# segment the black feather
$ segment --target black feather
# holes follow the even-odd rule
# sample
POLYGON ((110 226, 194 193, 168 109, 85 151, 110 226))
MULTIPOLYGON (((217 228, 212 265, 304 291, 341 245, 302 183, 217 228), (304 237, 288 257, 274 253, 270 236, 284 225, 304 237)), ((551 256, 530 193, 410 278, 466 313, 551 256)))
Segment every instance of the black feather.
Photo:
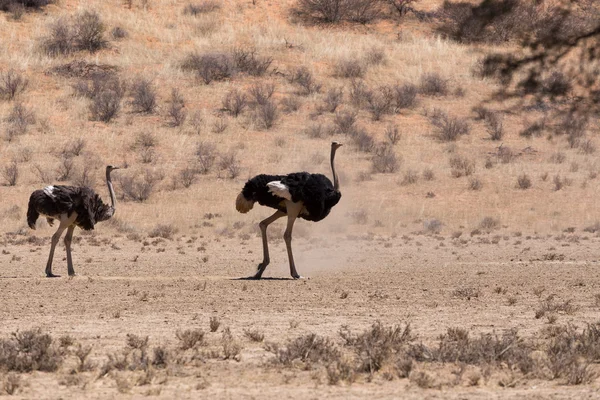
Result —
POLYGON ((261 174, 247 181, 242 191, 242 195, 248 200, 257 202, 262 205, 286 212, 285 201, 281 198, 270 193, 267 183, 274 181, 280 181, 287 186, 292 198, 292 202, 302 202, 306 211, 301 213, 299 217, 311 221, 319 221, 325 218, 329 213, 332 207, 336 205, 341 198, 341 193, 335 189, 331 181, 325 176, 321 174, 312 174, 305 172, 299 172, 286 175, 269 175, 261 174))
POLYGON ((70 216, 73 212, 77 213, 76 225, 85 230, 92 230, 97 222, 105 220, 111 217, 114 213, 114 209, 108 205, 104 204, 100 197, 91 188, 87 187, 65 186, 58 185, 53 187, 52 195, 49 195, 42 190, 37 190, 32 193, 30 197, 27 215, 28 224, 31 228, 35 228, 35 223, 40 214, 53 218, 60 219, 60 215, 65 214, 70 216))

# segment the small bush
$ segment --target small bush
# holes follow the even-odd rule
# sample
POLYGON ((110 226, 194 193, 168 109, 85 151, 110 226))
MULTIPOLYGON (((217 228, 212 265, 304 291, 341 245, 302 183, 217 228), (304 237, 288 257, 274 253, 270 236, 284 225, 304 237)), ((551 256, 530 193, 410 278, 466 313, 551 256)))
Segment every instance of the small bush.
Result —
POLYGON ((150 80, 143 78, 136 78, 130 88, 130 94, 132 98, 131 103, 135 112, 146 113, 153 113, 157 107, 156 92, 150 80))
POLYGON ((502 116, 497 113, 492 112, 488 112, 485 119, 487 130, 491 140, 497 141, 502 140, 504 134, 503 125, 503 121, 502 116))
POLYGON ((336 127, 338 132, 343 134, 347 134, 351 133, 354 128, 355 123, 357 118, 357 113, 353 111, 340 111, 342 112, 337 112, 335 116, 333 121, 336 127))
POLYGON ((271 129, 274 125, 279 115, 276 103, 272 101, 267 101, 266 103, 257 106, 254 111, 254 118, 258 123, 261 128, 266 129, 271 129))
POLYGON ((38 371, 53 372, 57 370, 62 364, 64 357, 59 348, 54 345, 52 337, 48 334, 42 333, 40 328, 14 332, 9 339, 0 339, 0 368, 6 371, 25 372, 38 371))
POLYGON ((470 129, 468 122, 464 119, 456 117, 451 117, 439 109, 435 109, 430 117, 432 124, 438 128, 437 138, 441 141, 445 142, 456 141, 461 135, 465 135, 469 133, 470 129))
POLYGON ((58 175, 56 179, 59 181, 66 181, 71 179, 74 169, 75 165, 72 157, 67 157, 63 156, 60 161, 56 171, 58 175))
POLYGON ((107 42, 104 38, 105 27, 99 15, 94 11, 85 11, 75 16, 73 23, 74 44, 77 50, 85 50, 93 53, 105 47, 106 47, 107 42))
POLYGON ((185 100, 177 88, 173 88, 168 103, 167 111, 167 115, 169 119, 169 125, 172 127, 177 127, 181 126, 185 122, 187 115, 185 108, 185 100))
POLYGON ((247 106, 247 96, 236 89, 232 89, 234 90, 229 91, 225 97, 222 101, 222 110, 227 112, 234 117, 238 117, 243 111, 247 106))
POLYGON ((300 94, 305 95, 309 95, 315 93, 319 93, 321 89, 322 85, 316 82, 311 72, 305 67, 299 67, 291 73, 289 79, 290 83, 298 85, 300 88, 300 94))
POLYGON ((399 167, 400 162, 392 146, 386 145, 381 145, 375 150, 375 154, 373 155, 372 160, 373 171, 379 173, 392 173, 397 171, 399 167))
POLYGON ((280 100, 280 102, 283 112, 287 113, 291 113, 299 110, 301 106, 301 102, 297 97, 293 96, 289 96, 284 98, 280 100))
POLYGON ((470 177, 468 186, 470 190, 476 191, 481 190, 481 189, 483 186, 482 182, 477 178, 471 178, 470 177))
POLYGON ((361 60, 353 59, 342 59, 338 60, 334 66, 334 74, 336 77, 356 79, 354 78, 363 78, 366 72, 366 65, 361 60))
POLYGON ((7 186, 16 186, 19 175, 19 169, 18 164, 14 159, 10 164, 6 165, 2 170, 2 175, 6 181, 7 186))
POLYGON ((15 70, 11 69, 5 73, 0 73, 0 98, 11 101, 15 99, 19 94, 24 92, 28 85, 28 81, 25 77, 15 70))
POLYGON ((189 187, 195 182, 196 178, 196 176, 198 172, 196 168, 189 167, 185 167, 179 171, 178 176, 178 180, 184 188, 188 188, 189 187))
POLYGON ((226 154, 221 155, 219 163, 219 168, 221 171, 225 171, 228 175, 230 179, 234 179, 240 175, 241 171, 241 165, 237 157, 236 153, 232 151, 226 154))
POLYGON ((554 96, 563 96, 569 93, 572 87, 572 86, 566 75, 561 72, 555 71, 543 80, 542 85, 542 92, 549 95, 554 96))
POLYGON ((453 177, 458 178, 464 176, 468 176, 472 175, 475 171, 475 165, 474 161, 468 159, 468 158, 457 155, 452 157, 451 157, 449 161, 451 169, 451 173, 453 177))
POLYGON ((63 55, 67 55, 75 51, 74 41, 72 29, 69 22, 64 18, 57 21, 49 26, 49 36, 42 40, 41 47, 46 54, 52 57, 63 55))
POLYGON ((121 109, 121 103, 123 96, 123 91, 106 90, 101 92, 93 98, 90 103, 89 108, 92 120, 101 121, 107 123, 118 116, 121 109))
POLYGON ((401 182, 401 185, 408 185, 415 184, 418 182, 419 176, 417 172, 413 170, 407 170, 405 173, 403 178, 401 182))
POLYGON ((283 350, 276 347, 269 350, 276 353, 276 361, 286 366, 291 366, 296 361, 304 363, 307 369, 310 369, 313 364, 322 364, 327 365, 340 359, 340 351, 330 339, 321 337, 311 333, 289 341, 283 350))
POLYGON ((180 341, 179 346, 182 350, 186 350, 191 349, 199 345, 203 345, 204 339, 205 334, 203 330, 199 329, 191 329, 183 331, 177 330, 176 335, 177 339, 180 341))
POLYGON ((572 180, 568 178, 564 177, 562 177, 559 175, 555 175, 553 179, 554 189, 556 191, 558 191, 562 189, 567 186, 569 186, 572 184, 572 180))
POLYGON ((202 174, 206 174, 210 172, 215 163, 218 154, 215 145, 208 143, 204 142, 200 142, 197 146, 195 151, 196 159, 198 166, 198 171, 202 174))
POLYGON ((256 329, 247 330, 244 330, 244 335, 249 339, 254 342, 262 342, 264 339, 264 334, 263 332, 256 329))
POLYGON ((391 99, 392 97, 394 110, 397 114, 400 110, 414 107, 417 102, 417 98, 416 98, 418 90, 416 86, 411 84, 405 84, 403 85, 396 85, 391 87, 390 90, 391 91, 390 95, 391 99))
POLYGON ((221 8, 221 4, 219 2, 212 0, 206 0, 198 3, 189 4, 184 7, 183 14, 188 15, 196 16, 198 15, 210 13, 218 10, 221 8))
POLYGON ((522 174, 518 177, 517 182, 517 187, 520 189, 524 190, 528 189, 532 186, 532 182, 530 178, 527 174, 522 174))
POLYGON ((116 40, 118 40, 123 39, 128 37, 128 33, 124 28, 117 26, 111 30, 111 37, 116 40))
POLYGON ((366 100, 367 104, 366 109, 371 113, 372 121, 377 121, 381 120, 382 116, 388 113, 392 110, 392 104, 388 95, 389 94, 384 88, 380 88, 380 91, 371 94, 366 100))
POLYGON ((500 222, 499 220, 492 217, 484 217, 480 222, 478 228, 484 231, 490 232, 490 231, 498 229, 500 226, 500 222))
POLYGON ((434 172, 431 168, 427 168, 423 170, 422 175, 423 179, 427 181, 431 181, 435 180, 435 176, 434 172))
POLYGON ((353 142, 357 147, 359 151, 367 153, 371 152, 375 147, 375 141, 372 135, 362 128, 355 128, 352 132, 352 138, 353 142))
POLYGON ((419 92, 424 95, 429 96, 444 96, 448 94, 449 90, 448 81, 442 78, 439 74, 435 73, 428 73, 421 76, 419 88, 419 92))
POLYGON ((35 113, 20 103, 15 103, 5 121, 8 123, 7 131, 8 131, 9 138, 24 134, 27 132, 29 126, 36 123, 35 113))
POLYGON ((324 100, 323 98, 324 103, 320 108, 326 111, 331 113, 335 112, 338 107, 343 101, 343 92, 342 88, 331 88, 326 94, 324 100))
POLYGON ((243 73, 246 73, 252 76, 261 76, 266 73, 273 60, 271 57, 263 57, 257 56, 253 50, 249 50, 238 48, 233 51, 233 63, 236 69, 243 73))
POLYGON ((390 143, 392 145, 393 145, 397 144, 400 140, 402 136, 399 130, 397 125, 393 125, 389 124, 386 128, 384 133, 387 139, 390 143))
POLYGON ((150 238, 154 238, 158 237, 166 239, 173 239, 173 235, 179 230, 171 224, 158 224, 150 231, 148 235, 150 238))
POLYGON ((125 199, 129 199, 138 202, 144 202, 150 197, 156 185, 163 177, 159 174, 154 173, 150 170, 146 170, 136 174, 123 176, 118 179, 121 187, 121 191, 125 199))
POLYGON ((358 108, 363 108, 367 106, 369 102, 369 100, 373 95, 370 89, 366 85, 363 81, 356 80, 352 80, 350 89, 349 93, 351 104, 358 108))
POLYGON ((259 83, 252 86, 248 91, 251 98, 253 107, 257 105, 263 105, 270 101, 272 97, 275 92, 275 85, 269 82, 270 83, 259 83))
POLYGON ((223 53, 207 53, 205 54, 191 53, 183 60, 181 67, 183 70, 195 73, 198 79, 202 80, 205 84, 209 84, 213 81, 219 81, 227 79, 234 75, 234 63, 230 55, 223 53))

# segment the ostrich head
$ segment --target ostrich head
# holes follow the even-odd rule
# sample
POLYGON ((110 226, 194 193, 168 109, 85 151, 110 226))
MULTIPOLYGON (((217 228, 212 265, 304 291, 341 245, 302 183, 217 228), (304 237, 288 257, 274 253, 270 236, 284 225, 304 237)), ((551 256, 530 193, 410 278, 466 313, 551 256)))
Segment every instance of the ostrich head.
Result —
POLYGON ((120 167, 115 166, 111 165, 107 165, 106 170, 107 174, 108 174, 112 171, 118 169, 120 169, 120 167))
POLYGON ((336 150, 340 147, 344 145, 343 144, 339 142, 335 141, 332 141, 331 146, 332 146, 332 150, 336 150))

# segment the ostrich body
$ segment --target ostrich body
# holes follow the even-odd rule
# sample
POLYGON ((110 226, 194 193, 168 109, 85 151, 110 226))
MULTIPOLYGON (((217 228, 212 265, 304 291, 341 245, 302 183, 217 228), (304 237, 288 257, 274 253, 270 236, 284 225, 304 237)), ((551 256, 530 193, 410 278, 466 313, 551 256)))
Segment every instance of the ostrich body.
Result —
POLYGON ((288 255, 291 276, 295 279, 301 278, 296 269, 291 248, 292 234, 294 222, 298 218, 316 222, 325 218, 340 199, 339 182, 335 169, 334 162, 336 150, 343 145, 337 142, 331 142, 331 166, 334 183, 322 174, 312 174, 305 172, 299 172, 286 175, 258 175, 247 181, 243 189, 236 199, 236 209, 242 213, 248 213, 253 207, 255 202, 277 210, 274 214, 260 222, 259 226, 262 234, 263 250, 263 260, 258 266, 258 272, 252 277, 259 280, 270 261, 269 256, 267 237, 267 227, 276 220, 287 215, 287 226, 283 236, 285 241, 288 255))
POLYGON ((63 232, 68 229, 64 239, 67 257, 68 276, 74 276, 75 272, 73 268, 71 253, 71 245, 74 228, 77 226, 85 230, 93 230, 96 223, 110 219, 114 214, 116 201, 110 175, 111 171, 119 168, 108 165, 106 169, 106 178, 111 200, 111 205, 104 204, 100 196, 87 186, 64 186, 60 185, 48 186, 43 189, 37 190, 32 193, 29 200, 27 215, 27 221, 30 229, 36 229, 36 221, 40 215, 45 216, 49 224, 53 226, 54 219, 60 221, 59 227, 52 237, 50 252, 45 271, 47 277, 59 277, 52 273, 52 265, 55 248, 63 232))

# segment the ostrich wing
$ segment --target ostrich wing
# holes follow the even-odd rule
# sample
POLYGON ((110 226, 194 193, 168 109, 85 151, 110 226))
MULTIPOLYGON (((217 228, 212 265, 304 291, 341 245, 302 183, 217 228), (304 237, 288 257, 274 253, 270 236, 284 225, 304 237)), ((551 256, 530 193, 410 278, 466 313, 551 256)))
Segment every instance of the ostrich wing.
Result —
POLYGON ((278 197, 289 200, 292 200, 292 196, 290 192, 288 187, 280 181, 273 181, 267 183, 267 187, 269 188, 269 192, 278 197))

